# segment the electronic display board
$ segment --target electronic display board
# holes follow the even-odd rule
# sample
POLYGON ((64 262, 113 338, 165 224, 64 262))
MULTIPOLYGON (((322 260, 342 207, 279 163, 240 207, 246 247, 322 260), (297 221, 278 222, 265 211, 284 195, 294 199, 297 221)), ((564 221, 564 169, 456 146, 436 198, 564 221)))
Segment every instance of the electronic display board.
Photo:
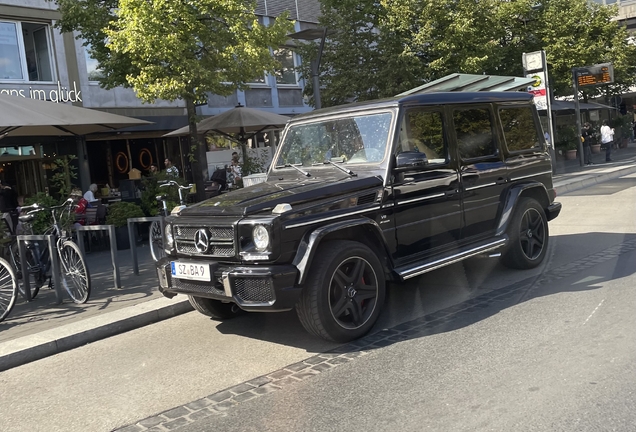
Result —
POLYGON ((575 72, 577 81, 578 87, 612 83, 614 82, 614 76, 613 65, 609 63, 586 67, 576 68, 575 72))

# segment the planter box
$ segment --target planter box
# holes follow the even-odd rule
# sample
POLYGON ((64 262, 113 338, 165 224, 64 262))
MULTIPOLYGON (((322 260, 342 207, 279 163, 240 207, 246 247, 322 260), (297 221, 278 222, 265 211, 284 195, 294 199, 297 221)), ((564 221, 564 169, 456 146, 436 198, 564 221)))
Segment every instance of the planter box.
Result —
POLYGON ((577 158, 577 150, 567 150, 565 155, 567 160, 573 160, 577 158))
POLYGON ((601 145, 599 144, 595 144, 590 146, 591 150, 591 151, 593 154, 597 154, 601 152, 601 145))

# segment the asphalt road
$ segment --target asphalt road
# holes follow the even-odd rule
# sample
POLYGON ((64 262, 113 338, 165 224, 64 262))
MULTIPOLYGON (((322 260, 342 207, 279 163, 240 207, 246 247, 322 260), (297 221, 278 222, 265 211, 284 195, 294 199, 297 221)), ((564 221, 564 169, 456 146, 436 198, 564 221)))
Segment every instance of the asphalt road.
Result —
POLYGON ((313 430, 322 431, 358 430, 507 431, 636 430, 636 348, 634 308, 636 302, 636 177, 632 175, 557 198, 565 205, 560 217, 550 224, 552 240, 548 259, 543 267, 526 273, 503 268, 495 260, 475 259, 435 272, 392 289, 377 330, 388 329, 389 339, 361 346, 342 361, 327 360, 328 366, 311 368, 316 373, 301 381, 288 380, 263 396, 226 404, 224 410, 196 416, 199 406, 192 402, 261 376, 278 376, 287 367, 338 347, 306 335, 294 314, 251 314, 219 325, 194 312, 0 373, 0 431, 105 431, 131 424, 171 409, 177 427, 181 410, 188 414, 183 431, 313 430))

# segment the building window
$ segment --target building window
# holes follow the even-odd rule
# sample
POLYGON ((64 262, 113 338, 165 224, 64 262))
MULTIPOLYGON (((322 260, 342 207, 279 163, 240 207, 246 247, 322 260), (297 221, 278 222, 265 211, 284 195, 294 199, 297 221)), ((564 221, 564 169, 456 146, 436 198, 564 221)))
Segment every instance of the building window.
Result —
POLYGON ((86 67, 89 82, 90 81, 97 81, 103 77, 103 73, 99 66, 98 61, 93 58, 90 53, 91 45, 87 43, 84 48, 85 55, 86 67))
POLYGON ((277 84, 290 85, 297 85, 297 79, 295 69, 295 55, 293 51, 286 49, 278 49, 273 52, 274 58, 281 64, 281 68, 276 70, 275 71, 276 80, 277 84))
POLYGON ((49 32, 49 26, 45 24, 22 22, 0 21, 0 80, 17 80, 33 82, 41 81, 50 82, 54 80, 49 32))

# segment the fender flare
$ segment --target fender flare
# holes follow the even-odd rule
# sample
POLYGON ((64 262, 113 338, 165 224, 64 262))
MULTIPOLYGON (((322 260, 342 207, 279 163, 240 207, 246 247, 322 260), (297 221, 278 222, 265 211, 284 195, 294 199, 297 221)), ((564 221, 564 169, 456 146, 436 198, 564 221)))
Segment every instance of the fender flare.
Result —
POLYGON ((357 218, 336 222, 318 227, 310 232, 305 234, 302 239, 292 263, 298 270, 299 274, 298 281, 299 286, 305 282, 309 268, 322 239, 329 234, 338 231, 354 227, 369 226, 375 231, 385 247, 384 237, 378 224, 374 220, 366 218, 357 218))
POLYGON ((537 182, 529 182, 527 183, 519 184, 512 187, 508 190, 506 199, 496 231, 496 235, 500 236, 505 234, 513 214, 515 207, 523 193, 532 189, 538 189, 540 193, 544 195, 547 203, 550 204, 549 194, 543 183, 537 182))

